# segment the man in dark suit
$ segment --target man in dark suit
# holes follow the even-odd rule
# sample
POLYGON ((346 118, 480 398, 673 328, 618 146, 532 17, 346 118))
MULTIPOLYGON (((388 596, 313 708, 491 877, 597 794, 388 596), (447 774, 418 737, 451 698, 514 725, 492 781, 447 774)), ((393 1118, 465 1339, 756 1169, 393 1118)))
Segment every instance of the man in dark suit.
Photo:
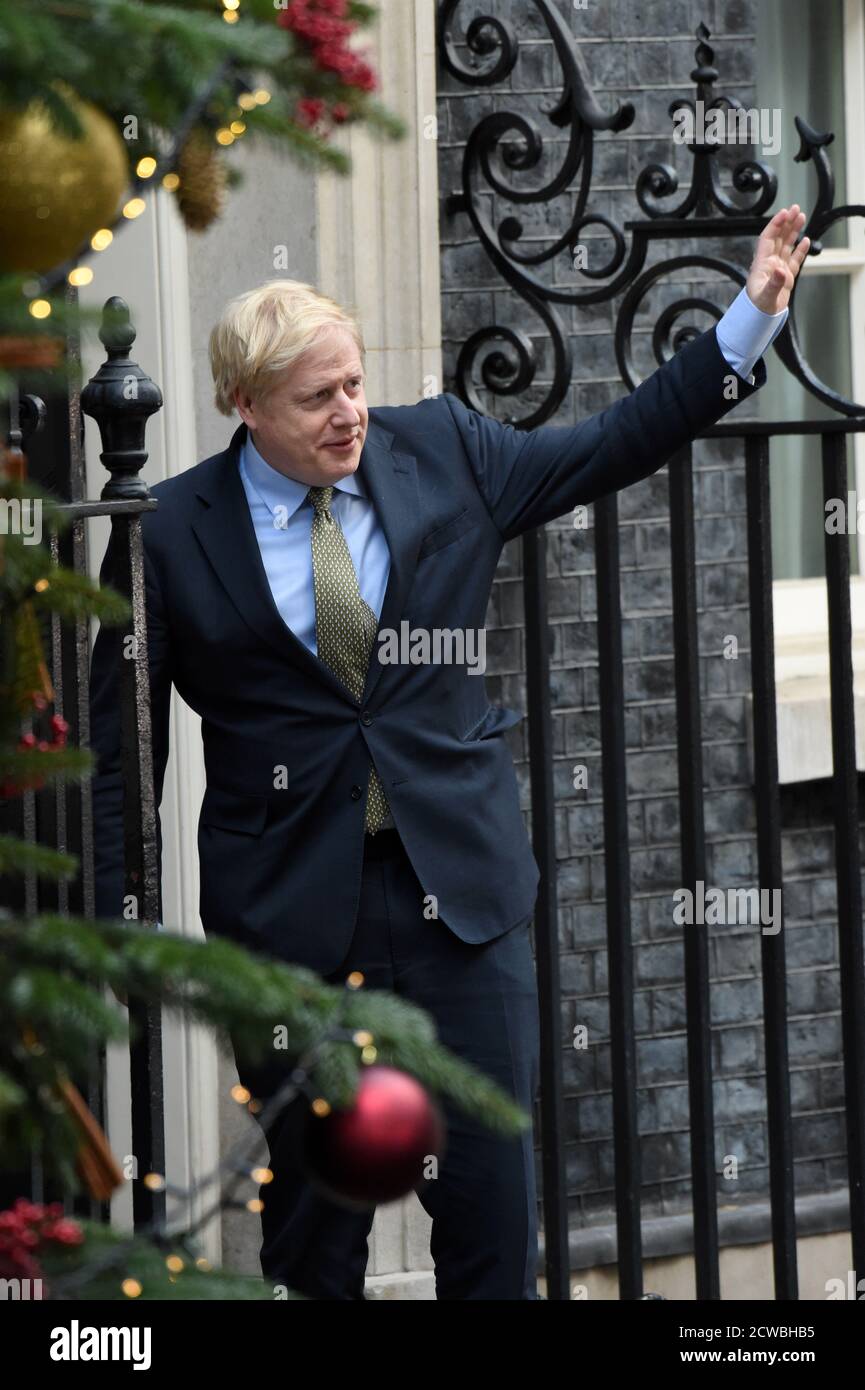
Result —
MULTIPOLYGON (((410 406, 368 409, 364 395, 363 342, 358 325, 333 301, 294 281, 277 281, 232 300, 210 340, 217 406, 243 420, 227 450, 154 487, 159 509, 143 516, 155 776, 159 799, 167 756, 170 685, 201 717, 207 780, 199 827, 202 921, 206 935, 224 935, 339 982, 356 969, 370 986, 400 993, 431 1012, 442 1043, 489 1074, 530 1110, 538 1082, 538 1017, 529 929, 539 874, 523 824, 511 755, 502 733, 522 716, 487 703, 478 655, 493 577, 504 542, 649 475, 766 380, 761 355, 783 325, 789 293, 809 242, 796 242, 805 217, 796 206, 778 213, 761 236, 745 289, 716 327, 693 340, 630 395, 577 426, 521 432, 473 412, 451 393, 410 406)), ((531 1135, 504 1142, 448 1106, 448 1148, 438 1176, 419 1195, 432 1220, 431 1244, 439 1299, 534 1299, 537 1250, 536 1199, 531 1135)), ((264 1188, 262 1267, 268 1277, 316 1298, 362 1298, 372 1212, 347 1212, 310 1189, 296 1165, 296 1106, 268 1132, 274 1181, 264 1188)), ((94 783, 99 911, 117 914, 122 896, 120 740, 116 693, 117 637, 103 630, 95 644, 92 673, 92 740, 100 759, 94 783)), ((272 1089, 278 1072, 239 1066, 241 1078, 260 1097, 272 1089)), ((111 577, 110 546, 102 576, 111 577)))

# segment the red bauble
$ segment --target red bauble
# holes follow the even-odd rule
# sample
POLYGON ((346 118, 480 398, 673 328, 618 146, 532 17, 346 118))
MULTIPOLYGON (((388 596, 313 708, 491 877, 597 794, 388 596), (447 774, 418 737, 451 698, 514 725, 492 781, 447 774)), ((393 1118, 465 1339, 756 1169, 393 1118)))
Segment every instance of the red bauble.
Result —
POLYGON ((367 1208, 396 1200, 426 1184, 425 1166, 431 1157, 442 1158, 445 1146, 445 1125, 439 1108, 416 1079, 403 1072, 385 1065, 372 1065, 362 1070, 354 1104, 348 1110, 335 1110, 322 1118, 309 1111, 304 1142, 305 1167, 310 1181, 328 1197, 342 1205, 354 1208, 367 1208))

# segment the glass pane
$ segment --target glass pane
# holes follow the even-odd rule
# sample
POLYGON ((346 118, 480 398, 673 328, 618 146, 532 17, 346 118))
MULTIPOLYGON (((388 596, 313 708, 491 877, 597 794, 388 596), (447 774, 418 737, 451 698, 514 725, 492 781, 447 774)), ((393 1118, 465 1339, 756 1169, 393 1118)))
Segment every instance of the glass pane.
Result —
MULTIPOLYGON (((816 180, 813 163, 794 163, 800 144, 793 117, 800 116, 817 130, 834 132, 835 140, 828 148, 836 183, 835 205, 846 203, 846 133, 844 127, 843 0, 760 0, 756 7, 756 105, 779 113, 780 148, 776 154, 764 154, 759 147, 755 156, 774 170, 778 179, 778 195, 774 208, 797 202, 808 214, 816 198, 816 180)), ((848 225, 842 221, 829 230, 823 240, 825 247, 841 247, 847 245, 848 225)))
MULTIPOLYGON (((772 498, 773 573, 776 579, 817 577, 825 575, 821 451, 820 436, 775 436, 771 443, 770 482, 772 498)), ((827 386, 848 397, 852 396, 850 337, 849 277, 845 275, 809 275, 806 267, 796 293, 796 319, 803 355, 827 386)), ((792 377, 774 353, 767 357, 768 380, 757 396, 760 418, 780 420, 837 419, 837 413, 810 394, 792 377)), ((853 437, 848 438, 848 488, 855 489, 853 437)), ((857 535, 851 538, 851 568, 858 574, 857 535)))

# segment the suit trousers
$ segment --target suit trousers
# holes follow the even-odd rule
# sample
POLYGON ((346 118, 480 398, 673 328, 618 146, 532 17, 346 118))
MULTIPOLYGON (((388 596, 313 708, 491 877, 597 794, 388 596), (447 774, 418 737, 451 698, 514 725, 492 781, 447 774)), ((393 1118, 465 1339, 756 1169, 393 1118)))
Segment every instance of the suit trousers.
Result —
MULTIPOLYGON (((352 970, 362 971, 366 988, 388 990, 424 1008, 433 1017, 440 1043, 493 1079, 531 1113, 539 1085, 539 1034, 537 988, 528 923, 521 923, 488 943, 472 944, 462 941, 444 923, 424 916, 424 892, 395 829, 366 836, 361 895, 352 943, 340 967, 325 979, 341 984, 352 970)), ((430 1246, 438 1300, 536 1300, 537 1210, 532 1130, 507 1138, 492 1133, 444 1097, 440 1102, 447 1128, 446 1149, 437 1175, 417 1193, 432 1222, 430 1246)), ((338 1205, 312 1186, 303 1174, 298 1158, 305 1103, 301 1098, 267 1126, 272 1181, 263 1186, 261 1267, 266 1279, 315 1299, 363 1299, 369 1235, 376 1209, 357 1210, 338 1205)), ((238 1062, 240 1081, 265 1102, 288 1074, 273 1063, 255 1067, 238 1062)))

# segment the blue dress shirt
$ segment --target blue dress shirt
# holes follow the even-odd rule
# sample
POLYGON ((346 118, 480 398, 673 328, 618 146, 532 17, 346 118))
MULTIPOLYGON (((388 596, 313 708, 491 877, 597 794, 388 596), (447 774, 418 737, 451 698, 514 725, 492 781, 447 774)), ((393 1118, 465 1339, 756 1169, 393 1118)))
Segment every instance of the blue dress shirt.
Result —
MULTIPOLYGON (((239 457, 239 468, 263 562, 276 607, 292 632, 317 656, 311 547, 312 505, 305 502, 309 486, 275 470, 265 461, 248 435, 239 457)), ((389 574, 390 557, 386 539, 358 470, 336 483, 331 509, 345 536, 358 579, 361 594, 379 619, 389 574)), ((785 324, 788 310, 770 316, 756 308, 743 288, 716 326, 719 347, 733 370, 744 379, 753 381, 753 368, 785 324)))
POLYGON ((716 326, 716 334, 719 346, 725 358, 739 376, 753 384, 753 369, 758 359, 762 357, 783 327, 790 311, 786 308, 774 315, 766 314, 755 306, 743 288, 716 326))
MULTIPOLYGON (((310 487, 271 468, 247 434, 239 459, 239 469, 268 581, 277 608, 287 626, 317 656, 311 541, 311 530, 314 511, 311 503, 304 504, 310 487)), ((336 483, 330 511, 343 531, 358 579, 360 594, 379 618, 391 566, 388 544, 358 470, 336 483)))

